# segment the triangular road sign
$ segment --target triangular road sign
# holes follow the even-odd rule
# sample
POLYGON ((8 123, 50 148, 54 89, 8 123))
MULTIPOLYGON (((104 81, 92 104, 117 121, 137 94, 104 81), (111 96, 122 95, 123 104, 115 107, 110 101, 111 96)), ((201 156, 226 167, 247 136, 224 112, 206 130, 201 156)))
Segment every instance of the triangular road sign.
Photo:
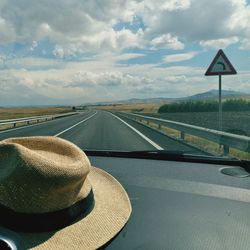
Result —
POLYGON ((215 75, 228 75, 237 74, 237 73, 233 66, 222 50, 219 50, 217 54, 209 67, 205 74, 206 76, 215 75))

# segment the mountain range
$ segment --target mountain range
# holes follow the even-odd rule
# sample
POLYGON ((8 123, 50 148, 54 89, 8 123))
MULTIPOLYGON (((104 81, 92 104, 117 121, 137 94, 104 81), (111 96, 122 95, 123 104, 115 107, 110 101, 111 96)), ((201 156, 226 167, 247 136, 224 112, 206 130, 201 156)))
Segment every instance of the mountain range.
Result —
MULTIPOLYGON (((219 92, 218 94, 218 90, 213 89, 211 90, 206 92, 200 93, 190 96, 182 98, 179 99, 183 100, 181 99, 188 100, 198 100, 211 99, 218 98, 219 92)), ((250 95, 248 94, 237 91, 229 90, 222 90, 222 97, 225 98, 234 98, 248 96, 250 95)))
MULTIPOLYGON (((187 101, 210 100, 218 98, 218 90, 213 89, 206 92, 200 93, 193 95, 185 97, 174 98, 170 98, 166 97, 167 98, 161 97, 157 98, 145 98, 141 99, 137 98, 133 98, 125 100, 109 102, 99 102, 91 105, 100 105, 121 104, 126 104, 147 103, 159 103, 170 102, 183 101, 187 101)), ((250 94, 247 94, 242 92, 230 90, 223 90, 222 93, 222 97, 223 99, 232 98, 239 98, 250 97, 250 94)))
MULTIPOLYGON (((6 93, 4 91, 0 91, 0 107, 6 107, 37 106, 42 106, 77 105, 98 105, 121 104, 149 103, 159 103, 179 101, 198 100, 202 100, 213 99, 218 98, 218 90, 213 89, 206 92, 200 93, 190 96, 178 98, 170 98, 166 97, 166 98, 161 97, 157 98, 145 98, 143 99, 133 98, 125 100, 106 102, 86 103, 82 103, 83 98, 67 99, 61 99, 51 98, 35 93, 28 88, 20 85, 15 85, 15 94, 10 91, 6 93)), ((246 94, 238 91, 226 90, 222 90, 222 98, 244 98, 249 97, 250 100, 250 94, 246 94)))

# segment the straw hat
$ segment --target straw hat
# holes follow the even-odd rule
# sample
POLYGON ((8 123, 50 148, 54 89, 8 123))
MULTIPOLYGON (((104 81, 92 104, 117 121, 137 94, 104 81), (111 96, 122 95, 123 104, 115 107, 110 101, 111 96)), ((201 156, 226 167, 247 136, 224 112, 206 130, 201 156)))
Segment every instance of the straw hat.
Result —
POLYGON ((24 249, 95 249, 101 247, 116 235, 125 225, 131 214, 131 205, 127 193, 116 179, 106 172, 100 169, 91 166, 87 156, 75 145, 63 139, 52 137, 24 137, 4 140, 0 142, 0 223, 2 227, 18 232, 24 249))

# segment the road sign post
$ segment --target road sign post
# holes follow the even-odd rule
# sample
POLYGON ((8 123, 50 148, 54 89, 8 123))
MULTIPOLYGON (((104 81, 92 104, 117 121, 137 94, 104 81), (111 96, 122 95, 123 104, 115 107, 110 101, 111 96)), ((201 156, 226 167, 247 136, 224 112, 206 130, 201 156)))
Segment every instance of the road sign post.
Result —
POLYGON ((219 130, 222 131, 222 85, 221 87, 222 83, 222 77, 220 73, 219 78, 219 130))
POLYGON ((237 73, 233 66, 222 50, 219 50, 212 62, 207 70, 205 74, 207 76, 213 76, 218 75, 219 77, 219 126, 218 126, 221 131, 223 130, 222 108, 222 75, 230 75, 237 74, 237 73))

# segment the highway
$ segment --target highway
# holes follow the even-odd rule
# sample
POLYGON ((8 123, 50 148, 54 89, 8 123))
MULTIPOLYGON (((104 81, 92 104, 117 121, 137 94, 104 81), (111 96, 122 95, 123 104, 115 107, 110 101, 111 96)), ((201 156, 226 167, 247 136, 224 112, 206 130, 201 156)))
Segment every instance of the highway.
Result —
POLYGON ((164 149, 169 150, 179 150, 191 153, 201 153, 193 148, 170 138, 154 130, 136 122, 123 117, 119 117, 108 112, 99 110, 97 111, 91 111, 67 117, 57 119, 41 123, 12 129, 4 131, 0 131, 0 140, 12 137, 32 136, 36 136, 40 135, 45 136, 57 136, 68 140, 74 143, 84 150, 84 149, 93 150, 120 150, 124 151, 147 150, 160 150, 164 149))

